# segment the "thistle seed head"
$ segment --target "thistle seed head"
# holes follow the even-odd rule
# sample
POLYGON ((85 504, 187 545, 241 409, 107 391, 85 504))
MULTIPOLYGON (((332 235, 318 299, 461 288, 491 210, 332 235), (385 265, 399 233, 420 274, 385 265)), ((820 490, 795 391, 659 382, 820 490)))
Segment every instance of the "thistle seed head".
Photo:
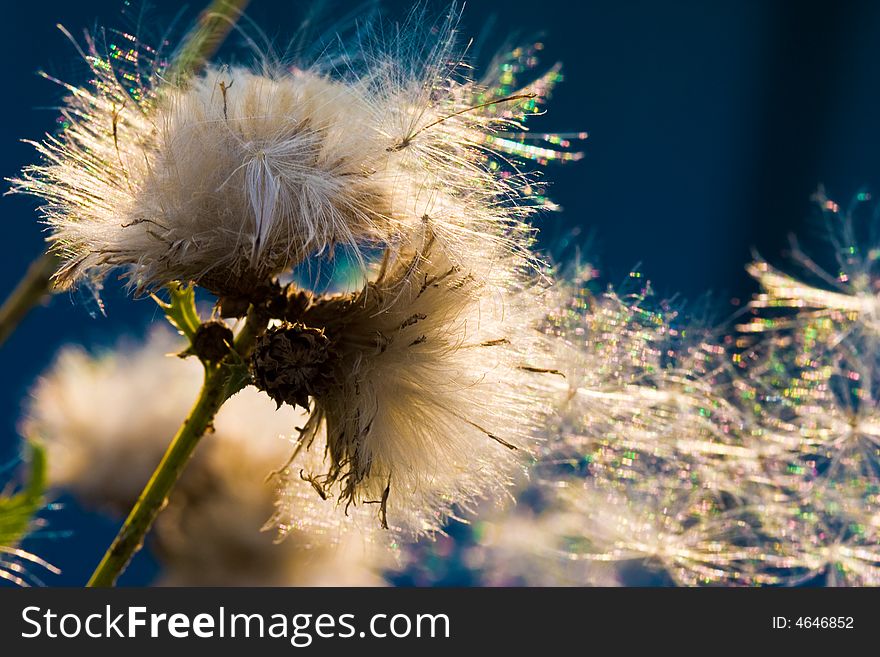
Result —
POLYGON ((229 352, 232 347, 234 336, 232 331, 224 322, 213 320, 200 324, 194 335, 190 351, 203 361, 216 363, 221 361, 229 352))
POLYGON ((333 355, 330 341, 321 329, 308 327, 302 324, 285 323, 270 329, 257 340, 251 359, 251 368, 256 386, 267 393, 279 407, 284 403, 309 410, 309 397, 323 395, 333 383, 333 371, 330 365, 333 355))
MULTIPOLYGON (((288 495, 307 480, 320 496, 356 517, 368 508, 373 522, 406 537, 438 531, 454 507, 464 510, 484 496, 499 500, 530 452, 535 428, 544 422, 560 387, 549 384, 560 377, 549 364, 545 335, 538 329, 544 315, 543 289, 529 272, 518 268, 519 259, 482 242, 468 243, 468 249, 482 252, 481 264, 464 269, 425 222, 422 233, 387 255, 380 271, 356 293, 310 297, 299 305, 301 323, 324 330, 318 334, 330 342, 329 357, 320 363, 321 380, 310 367, 325 353, 297 327, 271 330, 257 351, 263 377, 269 370, 279 400, 302 404, 308 394, 312 410, 290 463, 282 471, 282 487, 276 520, 281 528, 295 524, 298 501, 288 495)), ((287 294, 287 300, 303 302, 304 296, 287 294)))
MULTIPOLYGON (((13 190, 43 199, 42 214, 51 231, 52 248, 65 261, 55 280, 60 288, 101 280, 113 268, 125 269, 134 290, 150 290, 174 281, 192 281, 221 297, 224 317, 242 316, 260 288, 303 262, 314 264, 344 247, 365 270, 375 250, 407 241, 427 213, 434 217, 435 230, 462 267, 477 255, 464 248, 472 236, 534 262, 529 247, 534 234, 524 218, 540 207, 550 207, 539 184, 518 167, 522 160, 576 159, 577 154, 523 144, 522 121, 537 110, 560 76, 557 66, 525 86, 515 78, 534 65, 535 49, 519 48, 500 58, 482 81, 472 78, 457 44, 456 15, 425 28, 417 11, 391 42, 367 30, 353 39, 356 51, 333 52, 332 47, 314 61, 297 61, 295 66, 214 67, 177 86, 139 53, 135 77, 89 38, 84 51, 94 79, 83 87, 67 84, 61 132, 35 144, 42 160, 11 181, 13 190)), ((569 144, 547 134, 552 143, 569 144)))

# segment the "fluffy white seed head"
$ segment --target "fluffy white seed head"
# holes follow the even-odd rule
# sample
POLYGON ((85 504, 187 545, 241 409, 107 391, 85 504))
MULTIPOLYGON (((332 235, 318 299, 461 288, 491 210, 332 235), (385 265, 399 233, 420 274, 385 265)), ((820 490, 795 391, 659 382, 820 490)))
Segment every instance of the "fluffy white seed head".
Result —
POLYGON ((167 357, 181 349, 181 342, 170 329, 152 333, 146 346, 141 347, 134 341, 122 340, 114 351, 95 356, 80 347, 72 346, 62 349, 50 369, 41 376, 32 390, 21 425, 21 434, 44 440, 49 454, 49 481, 51 485, 70 488, 85 504, 127 514, 158 463, 180 420, 186 415, 188 402, 198 390, 201 373, 199 363, 167 357))
POLYGON ((60 286, 103 277, 111 268, 124 268, 137 289, 153 288, 173 280, 194 281, 221 296, 252 296, 255 286, 307 260, 331 256, 337 247, 348 247, 363 264, 373 247, 405 242, 426 213, 435 216, 435 232, 465 259, 464 240, 474 237, 500 244, 526 258, 531 231, 521 219, 543 201, 507 154, 515 152, 517 159, 574 159, 574 154, 525 146, 509 133, 538 105, 558 77, 557 68, 524 89, 511 88, 511 78, 532 55, 518 50, 497 66, 505 68, 479 83, 470 77, 457 46, 453 19, 447 19, 427 38, 422 27, 380 42, 363 34, 348 56, 331 55, 293 67, 212 68, 177 87, 162 80, 160 69, 149 79, 124 75, 113 59, 100 55, 92 42, 87 56, 94 78, 87 87, 68 85, 61 132, 36 145, 43 159, 12 182, 14 191, 35 195, 46 201, 41 211, 51 230, 52 248, 65 259, 57 280, 60 286))
MULTIPOLYGON (((440 528, 456 507, 467 509, 485 496, 498 500, 534 444, 535 429, 541 425, 560 391, 551 381, 562 376, 552 371, 544 335, 538 329, 544 313, 543 290, 529 275, 517 270, 516 258, 486 251, 482 269, 463 270, 426 224, 422 237, 384 263, 381 272, 358 293, 314 299, 312 306, 301 315, 303 324, 272 328, 258 345, 253 359, 257 383, 280 402, 303 403, 306 393, 314 405, 299 446, 283 474, 289 484, 306 478, 329 503, 346 507, 375 503, 380 522, 405 535, 430 533, 440 528), (306 380, 284 377, 285 372, 303 372, 303 354, 315 349, 317 338, 305 339, 306 326, 322 326, 319 375, 306 380), (301 453, 319 453, 319 467, 308 470, 299 463, 301 453)), ((286 504, 283 488, 278 520, 282 526, 299 512, 294 504, 286 504)))

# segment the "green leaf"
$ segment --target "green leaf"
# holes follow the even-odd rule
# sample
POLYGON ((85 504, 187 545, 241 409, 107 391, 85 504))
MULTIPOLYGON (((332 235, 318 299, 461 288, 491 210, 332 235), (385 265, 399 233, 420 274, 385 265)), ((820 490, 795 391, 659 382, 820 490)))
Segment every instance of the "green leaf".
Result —
POLYGON ((0 495, 0 547, 13 548, 25 537, 32 525, 33 516, 43 507, 46 484, 46 456, 44 448, 36 443, 30 441, 29 478, 18 492, 0 495))
POLYGON ((224 365, 227 377, 225 393, 227 399, 233 396, 252 383, 252 379, 248 365, 234 350, 228 357, 229 362, 224 365))
POLYGON ((194 286, 174 283, 168 286, 170 294, 170 302, 165 302, 157 296, 153 295, 154 300, 163 310, 169 322, 192 342, 201 321, 196 308, 194 286))

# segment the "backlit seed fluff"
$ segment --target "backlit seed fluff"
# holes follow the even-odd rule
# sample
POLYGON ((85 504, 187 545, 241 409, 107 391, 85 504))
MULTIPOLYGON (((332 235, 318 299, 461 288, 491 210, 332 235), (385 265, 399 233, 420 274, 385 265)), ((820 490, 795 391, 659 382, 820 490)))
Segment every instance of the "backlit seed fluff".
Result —
MULTIPOLYGON (((354 509, 370 503, 374 520, 406 536, 439 530, 456 507, 467 510, 480 498, 503 499, 512 477, 528 455, 536 428, 540 427, 560 389, 551 370, 545 335, 537 329, 543 315, 542 288, 516 266, 514 257, 485 250, 483 267, 470 270, 460 268, 426 223, 423 235, 389 257, 376 277, 357 293, 312 299, 300 317, 302 324, 284 324, 271 329, 258 343, 253 360, 256 382, 278 401, 296 404, 308 399, 313 411, 302 430, 301 442, 281 476, 288 486, 307 479, 328 503, 354 509), (320 376, 277 378, 285 358, 289 359, 291 373, 308 374, 308 355, 321 361, 320 376), (304 335, 304 327, 321 327, 321 337, 304 335), (303 459, 318 453, 318 466, 303 465, 303 459)), ((283 529, 300 512, 282 485, 278 520, 283 529)))
POLYGON ((476 543, 467 546, 463 559, 468 567, 478 572, 481 584, 488 586, 582 586, 600 586, 607 587, 620 585, 615 566, 607 564, 572 559, 567 551, 571 528, 581 522, 579 517, 553 509, 535 511, 521 505, 506 512, 492 514, 477 523, 476 543))
MULTIPOLYGON (((159 69, 149 79, 121 74, 116 61, 99 53, 91 42, 87 56, 94 79, 85 88, 68 84, 61 131, 36 145, 43 160, 12 181, 13 190, 42 198, 42 214, 50 228, 52 247, 65 261, 56 279, 61 287, 103 278, 110 269, 125 268, 135 289, 151 289, 173 280, 193 281, 222 297, 249 298, 255 287, 305 261, 332 255, 336 247, 347 248, 363 263, 372 249, 405 240, 427 214, 436 215, 435 232, 453 246, 474 235, 519 252, 526 259, 530 231, 521 219, 541 200, 524 175, 501 164, 507 151, 532 160, 563 157, 558 151, 524 146, 498 132, 517 128, 527 113, 533 112, 558 76, 556 68, 520 91, 500 84, 496 75, 479 84, 468 76, 456 47, 454 21, 446 20, 422 43, 411 34, 424 31, 403 29, 387 44, 356 40, 356 51, 293 67, 211 68, 177 87, 163 80, 159 69), (531 194, 532 202, 516 202, 531 194)), ((517 50, 517 62, 528 56, 517 50)))

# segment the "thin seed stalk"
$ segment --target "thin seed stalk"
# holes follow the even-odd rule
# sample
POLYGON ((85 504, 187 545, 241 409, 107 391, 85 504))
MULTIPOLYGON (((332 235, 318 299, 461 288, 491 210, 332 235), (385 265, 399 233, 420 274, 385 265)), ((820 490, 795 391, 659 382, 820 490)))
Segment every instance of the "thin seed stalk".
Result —
POLYGON ((109 587, 114 585, 118 577, 125 569, 134 555, 142 546, 145 535, 167 502, 168 497, 201 438, 205 433, 225 400, 225 378, 221 374, 219 366, 213 365, 206 370, 203 384, 198 399, 174 437, 162 460, 144 489, 121 529, 88 582, 88 587, 109 587))
POLYGON ((209 430, 217 413, 228 398, 238 390, 231 368, 236 361, 240 362, 250 354, 255 340, 265 328, 266 322, 258 314, 251 310, 230 354, 219 363, 206 363, 203 384, 197 400, 175 435, 166 452, 117 535, 88 582, 87 587, 112 587, 135 555, 141 549, 145 537, 158 515, 165 506, 170 495, 203 435, 209 430))
POLYGON ((32 262, 24 276, 0 308, 0 345, 2 345, 32 308, 43 300, 49 293, 51 289, 51 279, 58 267, 60 260, 54 253, 46 253, 32 262))
POLYGON ((167 79, 179 83, 189 76, 199 72, 216 52, 248 5, 250 0, 214 0, 200 15, 197 26, 188 36, 166 73, 167 79))

